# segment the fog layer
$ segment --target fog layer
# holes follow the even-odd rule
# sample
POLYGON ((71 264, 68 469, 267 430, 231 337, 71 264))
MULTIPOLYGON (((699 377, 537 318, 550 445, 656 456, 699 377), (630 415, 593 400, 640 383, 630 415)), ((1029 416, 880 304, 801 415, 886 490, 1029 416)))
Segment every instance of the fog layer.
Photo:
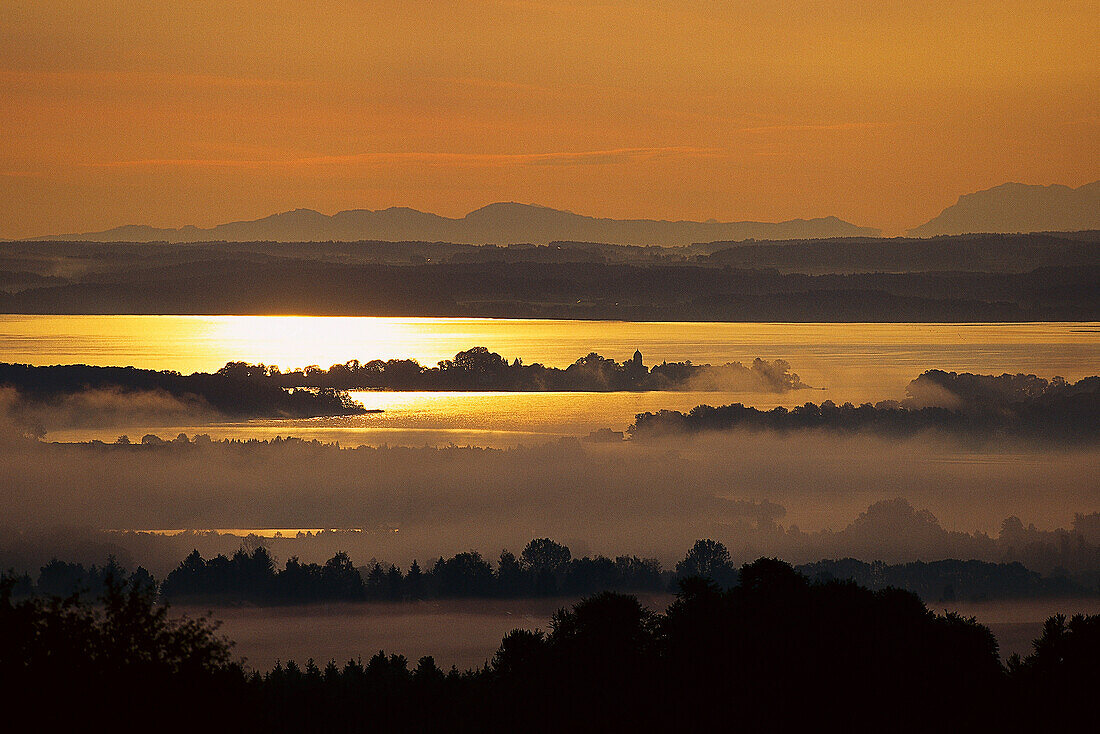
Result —
MULTIPOLYGON (((954 557, 1003 560, 984 533, 999 534, 1006 517, 1020 517, 1020 530, 1068 527, 1075 517, 1100 510, 1094 478, 1100 468, 1100 452, 1090 446, 1040 452, 1003 446, 980 453, 967 452, 949 439, 930 436, 891 441, 862 435, 832 436, 802 432, 795 438, 735 431, 696 438, 601 445, 570 441, 510 450, 467 448, 342 448, 293 440, 243 443, 176 442, 159 445, 68 445, 9 439, 0 446, 5 546, 61 556, 60 540, 95 539, 98 530, 246 528, 362 528, 362 533, 332 536, 308 549, 317 561, 342 548, 363 560, 372 556, 402 563, 475 548, 494 558, 501 548, 520 548, 533 537, 550 537, 568 543, 577 556, 591 552, 640 554, 672 563, 699 537, 720 538, 743 560, 767 554, 798 563, 848 555, 892 562, 954 557)), ((193 537, 171 542, 142 536, 149 552, 159 548, 172 565, 197 543, 193 537)), ((136 544, 134 561, 152 563, 136 544)), ((275 548, 278 555, 303 554, 301 550, 275 548)))

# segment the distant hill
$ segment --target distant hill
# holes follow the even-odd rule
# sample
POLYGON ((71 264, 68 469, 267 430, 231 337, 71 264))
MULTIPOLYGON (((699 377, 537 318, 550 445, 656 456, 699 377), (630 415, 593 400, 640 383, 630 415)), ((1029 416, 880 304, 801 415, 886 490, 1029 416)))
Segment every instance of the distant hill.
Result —
POLYGON ((1100 180, 1075 189, 1062 185, 1049 186, 1008 183, 985 190, 961 196, 956 204, 945 209, 940 215, 908 232, 911 236, 924 237, 972 233, 995 233, 1061 231, 1100 229, 1100 180))
POLYGON ((363 240, 447 242, 465 244, 549 243, 556 241, 581 241, 617 244, 678 246, 717 240, 788 239, 877 236, 879 230, 854 225, 833 217, 792 220, 778 223, 694 221, 624 220, 591 217, 540 206, 512 203, 496 203, 477 209, 460 218, 450 218, 401 207, 378 210, 347 210, 330 216, 308 209, 299 209, 251 221, 232 222, 205 229, 191 226, 174 229, 131 224, 101 232, 43 236, 37 240, 74 240, 100 242, 130 242, 165 241, 174 243, 210 241, 359 241, 363 240))
POLYGON ((721 265, 738 268, 765 269, 812 274, 874 272, 986 272, 1021 273, 1044 267, 1074 266, 1081 267, 1100 267, 1100 230, 1065 233, 1049 232, 1025 234, 973 234, 927 238, 837 238, 826 240, 788 240, 781 242, 709 243, 692 246, 691 251, 711 251, 709 258, 697 260, 715 266, 721 265))

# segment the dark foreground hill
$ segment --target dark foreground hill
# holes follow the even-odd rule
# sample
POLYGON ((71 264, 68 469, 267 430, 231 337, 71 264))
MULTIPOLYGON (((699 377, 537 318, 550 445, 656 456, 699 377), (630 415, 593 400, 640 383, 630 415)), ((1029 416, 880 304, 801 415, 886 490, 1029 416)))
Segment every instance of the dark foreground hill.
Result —
POLYGON ((10 581, 0 585, 0 706, 30 714, 44 731, 109 726, 116 730, 192 731, 216 721, 218 729, 453 732, 662 731, 690 730, 908 732, 949 730, 1009 732, 1046 730, 1084 723, 1093 712, 1089 701, 1099 682, 1100 617, 1049 618, 1032 655, 1002 665, 993 633, 973 619, 932 613, 914 594, 894 589, 872 591, 851 582, 814 582, 778 560, 762 558, 740 569, 738 586, 725 590, 698 577, 684 580, 675 599, 662 614, 646 608, 634 596, 601 593, 554 614, 545 630, 517 629, 505 636, 491 661, 478 670, 443 672, 429 656, 411 666, 405 657, 380 651, 370 659, 277 664, 272 671, 248 673, 209 621, 172 619, 141 583, 110 581, 98 606, 73 598, 12 600, 10 581))

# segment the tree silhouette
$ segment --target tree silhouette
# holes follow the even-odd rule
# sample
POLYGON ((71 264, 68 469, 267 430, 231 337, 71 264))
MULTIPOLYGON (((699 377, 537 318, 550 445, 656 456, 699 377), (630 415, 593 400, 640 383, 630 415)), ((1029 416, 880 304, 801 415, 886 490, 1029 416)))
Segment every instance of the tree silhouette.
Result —
POLYGON ((102 595, 94 603, 76 595, 65 597, 33 597, 13 602, 9 580, 0 580, 0 680, 4 680, 3 700, 18 701, 35 715, 37 725, 47 730, 75 724, 107 724, 122 729, 172 710, 174 724, 197 726, 204 716, 192 703, 200 699, 209 710, 224 711, 230 724, 239 721, 228 701, 243 703, 243 670, 230 654, 230 643, 217 635, 216 625, 204 619, 170 617, 166 606, 156 605, 155 590, 138 579, 122 579, 109 572, 104 578, 102 595), (126 696, 126 706, 118 706, 119 696, 126 696))
MULTIPOLYGON (((380 651, 367 660, 282 662, 266 672, 246 673, 207 620, 174 619, 135 575, 122 582, 108 563, 101 599, 92 604, 78 596, 14 598, 15 577, 0 578, 0 698, 13 712, 22 704, 48 731, 78 725, 126 730, 169 716, 162 728, 192 730, 210 720, 255 728, 396 731, 652 731, 730 729, 802 732, 816 730, 925 732, 947 730, 1038 731, 1090 722, 1092 697, 1100 680, 1100 616, 1054 617, 1048 620, 1032 654, 1001 667, 992 633, 969 618, 931 613, 915 594, 895 589, 870 590, 850 581, 814 581, 778 560, 763 558, 740 568, 740 584, 727 589, 698 574, 682 578, 676 598, 662 615, 650 611, 635 597, 612 592, 597 593, 553 614, 549 632, 516 629, 505 636, 490 663, 480 669, 444 672, 426 655, 412 668, 404 656, 380 651)), ((442 581, 465 584, 484 576, 485 561, 473 552, 438 561, 442 581)), ((234 560, 221 555, 201 566, 226 570, 234 568, 234 560)), ((283 573, 309 567, 292 558, 283 573)), ((329 567, 347 568, 339 556, 329 567)))
POLYGON ((737 582, 737 572, 732 563, 728 549, 720 542, 709 539, 703 539, 695 542, 683 560, 676 564, 676 574, 680 579, 694 576, 710 579, 724 587, 731 586, 737 582))
POLYGON ((520 562, 523 568, 534 573, 546 571, 552 574, 559 574, 572 558, 568 547, 546 538, 531 540, 521 553, 520 562))
POLYGON ((496 577, 497 579, 498 592, 501 596, 510 597, 523 596, 530 592, 528 581, 529 576, 513 553, 507 550, 502 550, 498 562, 496 577))

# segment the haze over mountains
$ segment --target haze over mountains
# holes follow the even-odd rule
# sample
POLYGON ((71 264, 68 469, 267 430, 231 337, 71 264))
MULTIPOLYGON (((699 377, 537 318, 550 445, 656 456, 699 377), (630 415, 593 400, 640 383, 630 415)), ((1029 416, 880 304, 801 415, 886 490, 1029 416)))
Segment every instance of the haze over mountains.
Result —
POLYGON ((911 236, 924 237, 972 233, 996 233, 1052 231, 1070 231, 1100 229, 1100 180, 1075 189, 1064 185, 1032 185, 1017 183, 1008 183, 988 189, 961 196, 957 203, 944 210, 940 215, 908 232, 911 236))
MULTIPOLYGON (((126 225, 98 232, 46 235, 28 239, 43 241, 132 242, 317 242, 334 241, 445 242, 459 244, 544 244, 567 241, 643 246, 684 246, 698 243, 755 240, 804 240, 834 238, 879 237, 882 231, 831 217, 770 222, 744 221, 735 222, 599 218, 537 205, 504 202, 487 205, 456 219, 406 207, 344 210, 330 216, 304 207, 255 220, 228 222, 204 229, 191 225, 178 228, 159 228, 146 225, 126 225)), ((920 237, 982 233, 1067 232, 1100 229, 1100 180, 1077 188, 1009 183, 965 195, 933 219, 907 231, 909 236, 920 237)))
POLYGON ((168 241, 173 243, 211 241, 359 241, 363 240, 447 242, 465 244, 504 244, 523 243, 544 244, 555 241, 584 241, 614 244, 676 246, 708 241, 758 239, 797 239, 866 236, 878 236, 879 230, 858 226, 833 217, 792 220, 778 223, 748 222, 625 220, 592 217, 540 206, 512 203, 496 203, 477 209, 460 218, 450 218, 403 207, 376 210, 347 210, 330 216, 308 209, 299 209, 251 221, 232 222, 209 228, 188 226, 177 229, 130 225, 99 232, 38 237, 42 240, 76 240, 100 242, 168 241))

